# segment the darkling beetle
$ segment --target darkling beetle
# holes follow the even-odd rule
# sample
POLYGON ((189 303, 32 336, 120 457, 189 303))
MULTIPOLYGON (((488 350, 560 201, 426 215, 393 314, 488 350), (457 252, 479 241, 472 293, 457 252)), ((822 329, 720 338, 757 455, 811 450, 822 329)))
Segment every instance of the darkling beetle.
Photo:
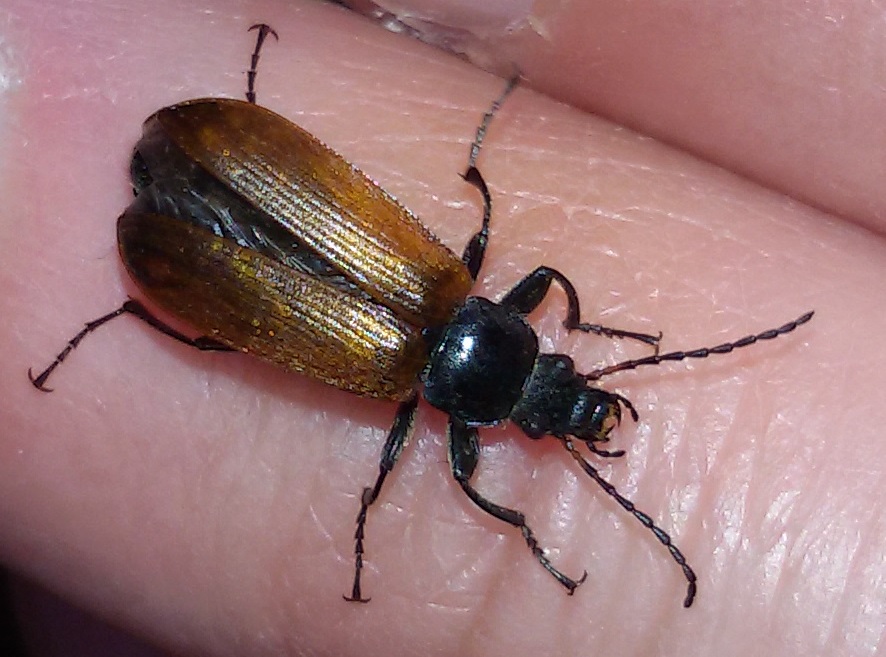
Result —
POLYGON ((531 439, 554 436, 587 474, 667 548, 688 582, 684 606, 691 606, 696 593, 696 575, 667 533, 609 484, 577 450, 576 439, 598 457, 621 457, 625 452, 602 449, 625 409, 636 422, 639 414, 627 398, 590 384, 606 375, 643 366, 725 353, 791 332, 812 318, 812 311, 782 326, 714 347, 658 354, 659 337, 581 322, 577 292, 566 276, 551 267, 539 266, 496 302, 468 294, 481 269, 488 241, 491 195, 476 163, 490 121, 516 83, 514 78, 483 118, 472 144, 464 179, 480 191, 484 204, 482 223, 459 258, 444 246, 407 210, 352 165, 302 129, 255 103, 256 68, 263 41, 275 32, 265 25, 255 25, 258 35, 248 74, 247 102, 215 98, 190 101, 162 109, 147 120, 132 159, 131 172, 136 198, 118 220, 118 242, 124 265, 145 296, 204 335, 193 340, 152 315, 140 302, 130 299, 118 309, 85 325, 45 371, 30 380, 41 390, 49 376, 86 335, 115 317, 130 313, 173 338, 202 350, 239 350, 357 394, 401 402, 383 449, 376 483, 363 491, 355 536, 355 575, 349 601, 367 602, 361 591, 366 516, 409 439, 420 395, 449 416, 448 456, 452 475, 469 499, 485 512, 517 528, 538 562, 572 595, 588 574, 572 580, 549 561, 522 513, 488 500, 470 484, 480 455, 478 429, 511 420, 531 439), (564 290, 568 304, 565 328, 609 337, 628 338, 655 346, 655 354, 581 374, 567 355, 539 353, 538 337, 525 318, 542 302, 554 282, 564 290))

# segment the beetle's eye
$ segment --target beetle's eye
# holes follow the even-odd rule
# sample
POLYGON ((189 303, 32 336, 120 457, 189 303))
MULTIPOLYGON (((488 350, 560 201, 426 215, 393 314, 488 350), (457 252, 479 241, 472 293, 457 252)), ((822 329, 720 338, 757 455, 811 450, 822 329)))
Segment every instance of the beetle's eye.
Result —
POLYGON ((600 432, 602 437, 607 436, 611 430, 620 424, 621 414, 619 404, 609 403, 599 405, 596 414, 604 416, 600 425, 601 427, 600 432))

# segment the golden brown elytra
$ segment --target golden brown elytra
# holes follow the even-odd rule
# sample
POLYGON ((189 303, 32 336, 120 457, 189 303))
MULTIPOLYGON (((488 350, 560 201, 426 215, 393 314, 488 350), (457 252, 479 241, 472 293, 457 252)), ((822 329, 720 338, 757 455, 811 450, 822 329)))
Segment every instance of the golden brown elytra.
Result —
MULTIPOLYGON (((117 222, 120 254, 130 276, 147 298, 217 342, 358 394, 398 401, 409 397, 427 357, 421 329, 445 323, 464 300, 473 282, 464 262, 438 241, 418 219, 364 174, 303 129, 265 108, 232 99, 201 99, 162 109, 146 121, 143 136, 136 146, 135 162, 155 187, 165 178, 176 180, 187 170, 187 190, 200 189, 199 198, 212 198, 209 222, 217 219, 223 208, 249 206, 257 231, 278 249, 269 248, 260 240, 240 240, 212 235, 206 228, 181 219, 182 211, 168 212, 176 218, 145 210, 145 201, 138 197, 117 222), (277 251, 285 251, 289 261, 279 258, 277 251)), ((174 195, 187 196, 176 186, 162 199, 175 205, 174 195)), ((245 210, 237 213, 237 224, 244 225, 245 210)))

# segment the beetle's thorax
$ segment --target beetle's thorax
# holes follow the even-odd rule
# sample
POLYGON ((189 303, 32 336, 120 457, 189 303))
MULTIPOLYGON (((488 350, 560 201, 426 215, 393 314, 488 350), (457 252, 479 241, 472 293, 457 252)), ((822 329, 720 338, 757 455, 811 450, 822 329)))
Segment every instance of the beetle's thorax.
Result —
POLYGON ((476 426, 494 424, 507 418, 522 395, 538 353, 538 342, 535 332, 522 316, 505 307, 480 297, 469 297, 451 322, 443 328, 437 341, 431 348, 429 362, 422 376, 425 400, 465 424, 476 426))

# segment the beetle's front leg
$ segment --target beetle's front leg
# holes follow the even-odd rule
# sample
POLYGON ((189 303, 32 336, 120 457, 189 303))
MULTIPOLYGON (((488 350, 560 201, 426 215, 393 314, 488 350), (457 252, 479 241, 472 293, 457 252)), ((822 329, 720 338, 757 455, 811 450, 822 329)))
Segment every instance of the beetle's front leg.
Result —
POLYGON ((654 346, 657 353, 661 332, 658 336, 612 328, 600 325, 581 322, 578 296, 575 288, 566 276, 555 269, 542 265, 523 278, 501 299, 500 304, 511 308, 520 314, 527 315, 539 305, 549 291, 551 284, 555 281, 563 288, 568 300, 567 315, 563 325, 569 330, 577 330, 588 333, 593 333, 611 338, 626 338, 636 340, 654 346))
POLYGON ((543 567, 562 585, 566 588, 569 595, 573 594, 576 588, 584 582, 587 576, 586 572, 577 581, 557 570, 545 555, 530 527, 526 524, 524 513, 501 506, 485 498, 470 485, 469 481, 475 470, 479 457, 478 430, 450 417, 449 430, 449 457, 450 467, 454 478, 474 504, 487 513, 519 529, 532 553, 543 567))

